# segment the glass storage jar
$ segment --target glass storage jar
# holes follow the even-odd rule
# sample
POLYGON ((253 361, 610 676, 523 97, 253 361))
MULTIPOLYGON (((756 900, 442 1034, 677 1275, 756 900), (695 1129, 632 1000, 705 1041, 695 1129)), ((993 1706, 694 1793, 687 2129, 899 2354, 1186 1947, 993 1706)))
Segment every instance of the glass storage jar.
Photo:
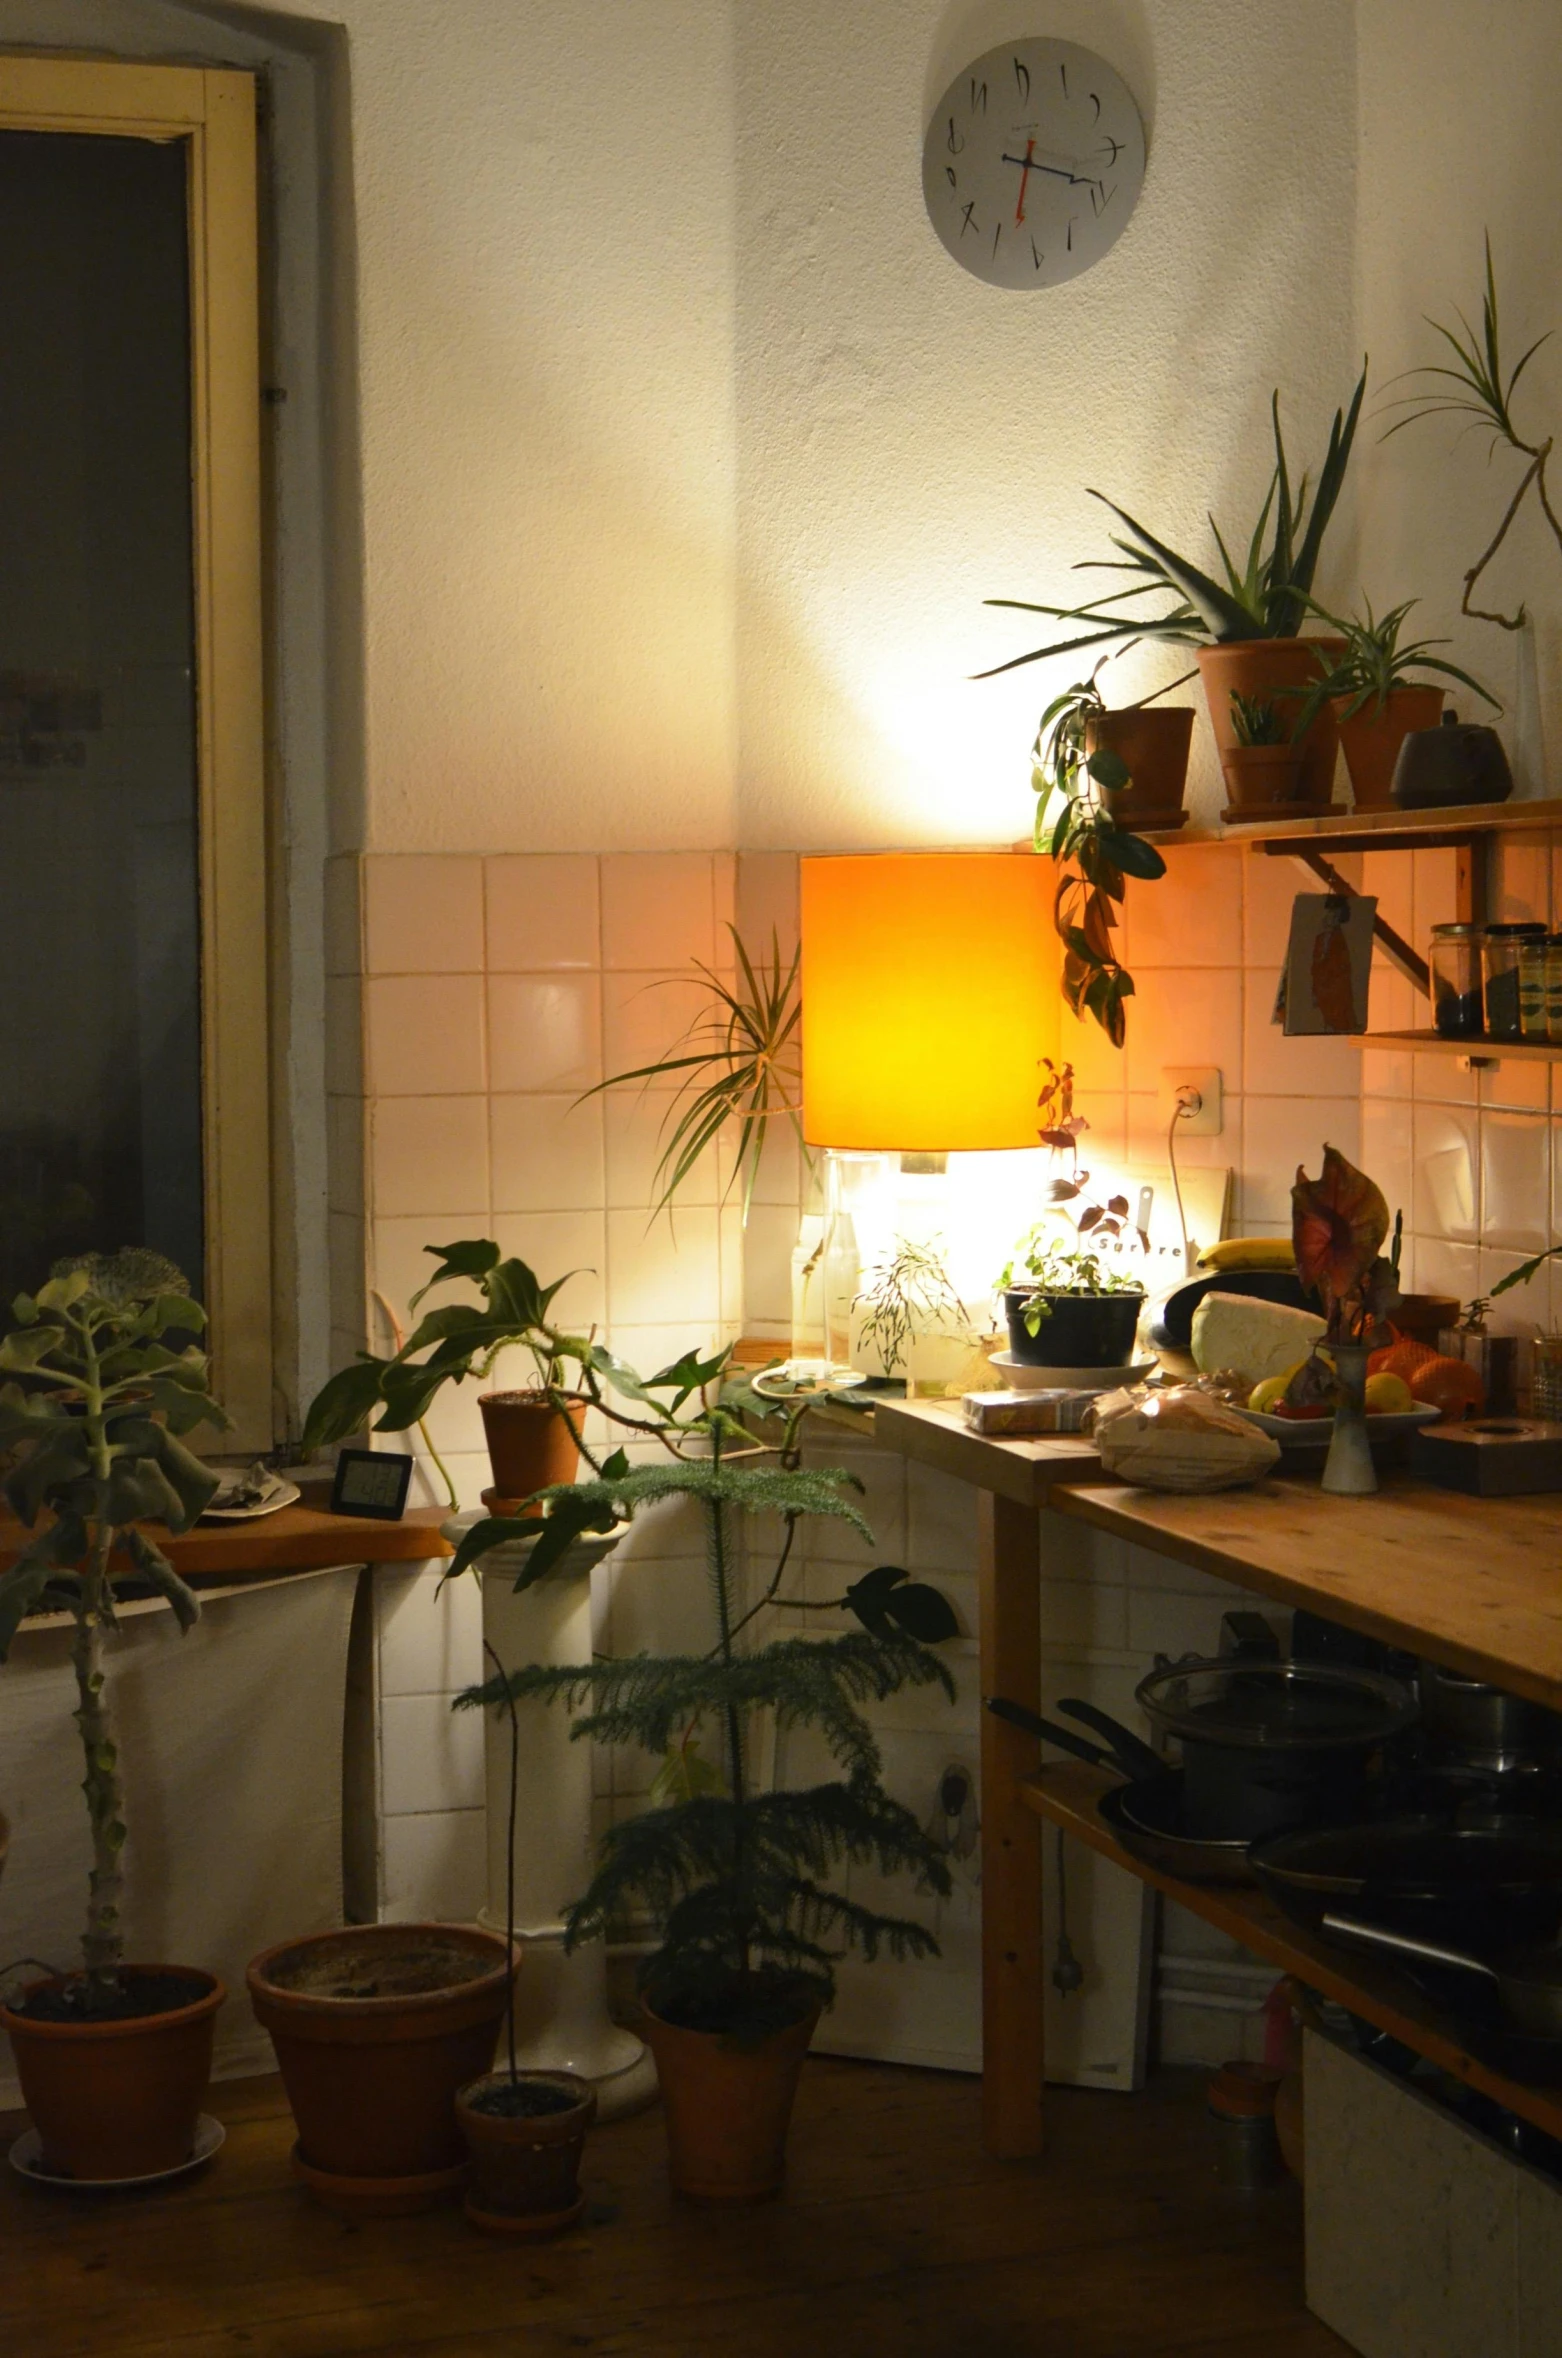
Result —
MULTIPOLYGON (((1481 1038, 1484 1028, 1481 945, 1478 927, 1468 923, 1444 923, 1432 927, 1430 953, 1431 987, 1435 1027, 1441 1036, 1457 1038, 1481 1038)), ((1559 988, 1562 988, 1562 962, 1559 962, 1559 988)))
POLYGON ((1548 982, 1549 940, 1543 931, 1534 938, 1527 938, 1519 944, 1518 974, 1519 1024, 1521 1037, 1526 1041, 1543 1042, 1548 1038, 1548 982))
POLYGON ((1531 1388, 1531 1413, 1537 1418, 1562 1422, 1562 1334, 1540 1334, 1533 1344, 1531 1388))
POLYGON ((1488 1038, 1515 1040, 1521 1038, 1519 960, 1524 943, 1544 940, 1547 928, 1536 921, 1494 923, 1485 927, 1482 942, 1486 1031, 1488 1038))
POLYGON ((1548 936, 1546 968, 1547 986, 1547 1037, 1549 1041, 1562 1044, 1562 931, 1548 936))

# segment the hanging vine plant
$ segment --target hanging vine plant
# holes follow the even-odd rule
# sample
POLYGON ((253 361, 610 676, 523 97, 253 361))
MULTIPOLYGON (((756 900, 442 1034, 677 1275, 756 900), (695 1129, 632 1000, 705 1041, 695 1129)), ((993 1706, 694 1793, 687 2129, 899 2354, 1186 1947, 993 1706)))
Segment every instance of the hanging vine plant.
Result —
POLYGON ((1132 782, 1122 757, 1106 746, 1087 751, 1089 724, 1106 710, 1094 675, 1056 697, 1043 714, 1035 743, 1032 783, 1038 797, 1034 835, 1035 849, 1052 857, 1058 869, 1053 919, 1064 948, 1063 993, 1076 1018, 1092 1017, 1120 1049, 1126 1037, 1125 1001, 1135 993, 1133 978, 1118 956, 1113 939, 1129 876, 1149 882, 1164 876, 1167 864, 1153 845, 1116 823, 1105 798, 1132 782))

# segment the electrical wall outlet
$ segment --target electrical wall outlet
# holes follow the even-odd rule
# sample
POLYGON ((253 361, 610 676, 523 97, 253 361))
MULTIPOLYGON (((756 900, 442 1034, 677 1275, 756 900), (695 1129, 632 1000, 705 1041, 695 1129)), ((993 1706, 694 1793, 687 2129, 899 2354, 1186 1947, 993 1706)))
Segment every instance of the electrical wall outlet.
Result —
POLYGON ((1161 1125, 1169 1129, 1174 1108, 1180 1100, 1188 1108, 1178 1126, 1178 1136, 1217 1136, 1223 1131, 1223 1099, 1222 1074, 1218 1068, 1168 1068, 1161 1069, 1159 1097, 1161 1125))

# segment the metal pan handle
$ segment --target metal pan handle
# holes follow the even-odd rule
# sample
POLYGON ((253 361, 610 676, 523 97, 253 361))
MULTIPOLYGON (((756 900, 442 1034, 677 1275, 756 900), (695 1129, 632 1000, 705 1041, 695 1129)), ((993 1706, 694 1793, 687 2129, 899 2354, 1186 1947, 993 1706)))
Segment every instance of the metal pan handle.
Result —
POLYGON ((1110 1755, 1072 1730, 1054 1725, 1026 1707, 1002 1697, 988 1697, 986 1709, 999 1719, 1045 1741, 1050 1742, 1074 1757, 1092 1766, 1119 1767, 1110 1755))
POLYGON ((1092 1729, 1106 1740, 1116 1760, 1130 1777, 1158 1777, 1166 1773, 1167 1764, 1148 1743, 1095 1706, 1080 1699, 1059 1699, 1057 1709, 1092 1729))
POLYGON ((1500 1979, 1492 1966, 1472 1954, 1329 1911, 1321 1920, 1322 1929, 1387 1952, 1421 1961, 1481 1975, 1496 1983, 1500 1979))

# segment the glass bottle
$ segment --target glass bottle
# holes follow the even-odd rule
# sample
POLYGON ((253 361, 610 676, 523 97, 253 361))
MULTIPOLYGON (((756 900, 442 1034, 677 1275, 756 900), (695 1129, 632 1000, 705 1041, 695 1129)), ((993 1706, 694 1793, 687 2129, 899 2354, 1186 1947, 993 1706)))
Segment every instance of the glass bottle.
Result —
POLYGON ((1522 1038, 1519 999, 1519 963, 1521 947, 1527 941, 1543 940, 1547 929, 1536 921, 1494 923, 1486 927, 1482 939, 1486 1031, 1488 1038, 1514 1040, 1522 1038))
POLYGON ((1526 1041, 1544 1042, 1548 1036, 1548 973, 1549 951, 1548 937, 1542 931, 1533 938, 1527 938, 1519 944, 1518 973, 1519 1020, 1521 1037, 1526 1041))
POLYGON ((1471 923, 1445 923, 1432 927, 1430 951, 1431 986, 1435 1028, 1445 1038, 1480 1038, 1484 1028, 1481 949, 1479 929, 1471 923))

